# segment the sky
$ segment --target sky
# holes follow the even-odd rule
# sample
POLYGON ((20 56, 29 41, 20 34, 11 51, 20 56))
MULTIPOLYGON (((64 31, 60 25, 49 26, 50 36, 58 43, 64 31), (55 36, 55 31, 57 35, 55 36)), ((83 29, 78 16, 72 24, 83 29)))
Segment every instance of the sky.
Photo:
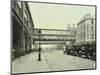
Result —
POLYGON ((28 4, 29 4, 30 11, 32 16, 33 22, 35 26, 35 28, 39 28, 54 29, 66 29, 68 26, 69 23, 71 27, 74 23, 75 24, 77 25, 77 24, 80 20, 81 18, 85 16, 85 15, 90 13, 91 15, 95 15, 95 7, 93 6, 84 6, 70 5, 54 4, 38 3, 29 2, 28 4))

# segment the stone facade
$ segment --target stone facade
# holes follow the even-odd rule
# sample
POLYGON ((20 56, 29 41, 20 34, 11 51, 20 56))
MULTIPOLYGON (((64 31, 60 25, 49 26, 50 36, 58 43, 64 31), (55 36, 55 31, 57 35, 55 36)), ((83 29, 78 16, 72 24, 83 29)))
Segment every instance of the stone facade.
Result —
POLYGON ((12 46, 13 52, 15 57, 19 57, 19 56, 23 55, 32 51, 32 46, 34 43, 33 39, 32 38, 32 31, 34 28, 33 20, 32 20, 29 8, 28 3, 23 1, 12 1, 11 4, 11 11, 12 25, 12 37, 13 41, 12 42, 12 46))
POLYGON ((90 14, 86 14, 80 21, 77 25, 77 30, 76 43, 78 44, 82 44, 86 43, 95 42, 95 17, 91 16, 90 14))

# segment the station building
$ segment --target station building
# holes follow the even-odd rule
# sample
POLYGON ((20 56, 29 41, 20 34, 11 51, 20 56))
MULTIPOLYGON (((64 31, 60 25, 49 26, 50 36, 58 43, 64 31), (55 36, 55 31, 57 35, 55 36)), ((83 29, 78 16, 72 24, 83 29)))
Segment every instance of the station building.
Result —
POLYGON ((12 29, 11 27, 12 31, 11 29, 12 35, 12 52, 15 58, 25 54, 28 53, 30 53, 32 50, 32 46, 34 43, 34 42, 32 38, 32 32, 34 28, 33 19, 32 21, 31 14, 29 8, 28 3, 23 1, 12 1, 11 4, 11 12, 12 26, 11 24, 12 29))

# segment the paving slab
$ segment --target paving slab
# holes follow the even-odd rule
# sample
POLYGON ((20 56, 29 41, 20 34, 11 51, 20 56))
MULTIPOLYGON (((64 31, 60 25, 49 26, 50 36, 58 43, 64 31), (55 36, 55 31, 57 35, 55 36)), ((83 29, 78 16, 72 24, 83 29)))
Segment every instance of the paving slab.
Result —
POLYGON ((42 52, 41 55, 41 59, 43 60, 39 61, 38 60, 38 52, 33 52, 31 53, 16 59, 12 62, 12 72, 15 73, 21 73, 34 72, 38 72, 53 71, 68 70, 84 69, 91 69, 95 68, 95 61, 89 60, 91 59, 86 59, 74 56, 67 55, 63 54, 63 51, 56 51, 52 52, 42 52))

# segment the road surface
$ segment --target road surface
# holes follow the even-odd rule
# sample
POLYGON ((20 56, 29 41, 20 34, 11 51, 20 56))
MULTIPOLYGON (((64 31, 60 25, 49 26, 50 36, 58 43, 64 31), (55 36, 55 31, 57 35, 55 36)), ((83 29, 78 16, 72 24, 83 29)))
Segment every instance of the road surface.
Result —
POLYGON ((41 59, 43 60, 39 61, 38 60, 38 52, 33 52, 31 53, 16 59, 12 62, 12 73, 20 73, 35 72, 39 72, 52 71, 67 70, 71 70, 86 69, 91 69, 95 68, 95 61, 89 60, 91 59, 86 59, 74 56, 66 55, 64 55, 62 51, 55 51, 51 52, 42 52, 41 55, 41 59))

